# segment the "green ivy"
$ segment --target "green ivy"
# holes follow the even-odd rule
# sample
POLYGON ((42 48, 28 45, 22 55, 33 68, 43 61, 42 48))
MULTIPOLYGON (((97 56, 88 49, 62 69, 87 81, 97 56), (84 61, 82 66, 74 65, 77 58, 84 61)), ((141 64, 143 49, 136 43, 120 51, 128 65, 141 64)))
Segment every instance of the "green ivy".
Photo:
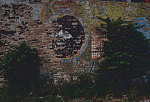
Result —
POLYGON ((22 93, 31 91, 33 85, 36 85, 37 81, 38 82, 40 70, 40 59, 38 55, 38 51, 34 48, 32 48, 29 46, 28 46, 26 42, 22 42, 19 46, 13 46, 13 49, 9 51, 8 52, 4 57, 2 60, 0 67, 3 72, 4 73, 2 73, 5 79, 6 80, 7 80, 9 87, 12 91, 13 93, 16 92, 22 93))
MULTIPOLYGON (((98 32, 99 31, 103 31, 100 29, 102 28, 106 30, 104 34, 105 34, 108 40, 106 41, 104 41, 103 51, 103 55, 104 59, 100 65, 100 68, 104 70, 106 70, 108 83, 112 82, 116 88, 114 88, 114 91, 118 90, 117 89, 121 91, 128 91, 129 87, 130 89, 130 84, 129 84, 132 80, 132 79, 140 77, 145 74, 145 72, 149 70, 150 62, 149 64, 150 59, 149 48, 149 43, 150 45, 149 39, 146 39, 144 35, 140 32, 139 32, 135 30, 139 27, 135 27, 135 24, 121 20, 120 18, 116 20, 110 20, 109 18, 105 19, 98 17, 100 19, 106 22, 107 23, 106 25, 102 25, 99 27, 97 27, 98 32)), ((110 89, 111 91, 113 90, 111 89, 110 89)))

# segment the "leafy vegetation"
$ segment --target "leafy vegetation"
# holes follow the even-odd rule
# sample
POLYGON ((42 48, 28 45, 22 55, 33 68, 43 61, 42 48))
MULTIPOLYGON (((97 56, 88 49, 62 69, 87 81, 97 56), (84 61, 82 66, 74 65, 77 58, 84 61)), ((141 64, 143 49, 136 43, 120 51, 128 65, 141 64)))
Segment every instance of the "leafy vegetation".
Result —
POLYGON ((3 70, 3 75, 5 79, 6 81, 7 79, 8 88, 12 90, 12 92, 19 93, 21 94, 22 93, 24 94, 30 92, 32 90, 32 86, 36 85, 39 79, 40 69, 40 59, 38 55, 38 51, 35 49, 29 48, 31 47, 27 45, 26 42, 24 42, 19 45, 21 46, 14 46, 14 48, 7 53, 2 60, 1 65, 1 70, 3 70))
MULTIPOLYGON (((101 70, 105 70, 105 71, 107 75, 106 80, 108 81, 107 84, 109 89, 108 90, 109 92, 120 93, 120 94, 123 92, 129 92, 133 87, 130 86, 133 79, 137 79, 143 76, 148 70, 149 72, 149 58, 150 56, 148 51, 150 50, 149 48, 149 44, 150 44, 148 39, 146 39, 142 33, 137 31, 136 30, 135 24, 132 24, 124 21, 120 19, 115 20, 117 21, 112 20, 112 21, 108 18, 106 19, 98 18, 101 19, 107 23, 106 25, 102 25, 101 27, 104 27, 106 30, 105 34, 108 40, 106 41, 104 41, 103 51, 103 55, 104 59, 100 65, 101 70)), ((102 29, 100 28, 101 29, 96 29, 98 30, 102 29)))
MULTIPOLYGON (((80 78, 76 81, 72 81, 68 83, 64 83, 64 84, 60 86, 60 95, 62 96, 67 100, 71 99, 69 98, 73 99, 78 98, 82 98, 91 99, 93 96, 94 95, 93 84, 91 77, 91 75, 86 74, 82 74, 78 77, 80 78)), ((66 100, 65 102, 67 102, 66 100)))

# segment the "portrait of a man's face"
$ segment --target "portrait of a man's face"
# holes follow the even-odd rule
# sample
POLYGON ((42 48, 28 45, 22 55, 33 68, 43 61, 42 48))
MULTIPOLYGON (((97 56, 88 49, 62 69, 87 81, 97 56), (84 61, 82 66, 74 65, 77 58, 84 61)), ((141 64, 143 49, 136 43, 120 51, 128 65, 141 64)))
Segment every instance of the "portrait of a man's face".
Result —
POLYGON ((79 20, 73 16, 67 15, 66 15, 62 17, 57 19, 58 20, 54 22, 57 22, 60 27, 57 32, 58 33, 54 34, 55 38, 52 41, 51 46, 50 44, 51 50, 52 48, 55 53, 57 58, 70 58, 76 55, 79 50, 80 52, 80 50, 85 38, 85 34, 84 29, 79 20))

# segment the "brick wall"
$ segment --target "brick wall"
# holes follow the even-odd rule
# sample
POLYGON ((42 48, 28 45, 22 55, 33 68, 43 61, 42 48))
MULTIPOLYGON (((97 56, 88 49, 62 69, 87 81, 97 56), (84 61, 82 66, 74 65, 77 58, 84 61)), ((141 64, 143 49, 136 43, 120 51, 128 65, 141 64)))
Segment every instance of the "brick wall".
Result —
POLYGON ((39 52, 41 59, 42 59, 43 67, 53 70, 55 73, 60 72, 73 73, 86 71, 87 72, 91 72, 94 68, 98 68, 96 65, 96 60, 92 58, 92 49, 91 49, 94 35, 97 35, 98 32, 93 31, 94 27, 98 26, 103 22, 98 20, 95 16, 100 16, 104 18, 109 17, 112 19, 116 19, 120 17, 123 19, 133 21, 140 17, 146 17, 148 23, 150 16, 150 4, 143 2, 135 2, 137 3, 123 1, 123 2, 112 1, 86 0, 21 0, 2 0, 0 3, 0 42, 1 40, 0 47, 0 57, 2 58, 8 49, 10 45, 18 45, 23 41, 27 41, 29 45, 36 48, 39 52))

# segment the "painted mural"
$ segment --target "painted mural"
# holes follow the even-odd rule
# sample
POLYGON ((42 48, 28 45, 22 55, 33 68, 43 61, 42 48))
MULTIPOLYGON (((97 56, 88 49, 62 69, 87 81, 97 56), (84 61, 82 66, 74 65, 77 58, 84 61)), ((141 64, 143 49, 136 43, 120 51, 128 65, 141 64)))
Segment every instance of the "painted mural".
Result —
POLYGON ((134 22, 140 25, 144 25, 143 28, 137 30, 142 32, 147 38, 150 38, 150 25, 149 27, 150 19, 150 0, 0 0, 0 42, 1 40, 0 47, 0 57, 4 56, 11 45, 18 45, 23 41, 27 41, 29 45, 33 46, 39 51, 41 59, 43 64, 43 68, 47 68, 59 72, 73 73, 74 74, 78 72, 93 72, 94 69, 97 68, 96 63, 98 63, 102 60, 96 60, 97 57, 101 57, 102 53, 103 40, 108 40, 104 37, 103 32, 97 32, 94 28, 105 22, 103 22, 96 18, 98 16, 105 18, 109 17, 111 19, 116 19, 120 17, 125 20, 134 22), (98 46, 101 49, 97 49, 98 46))

